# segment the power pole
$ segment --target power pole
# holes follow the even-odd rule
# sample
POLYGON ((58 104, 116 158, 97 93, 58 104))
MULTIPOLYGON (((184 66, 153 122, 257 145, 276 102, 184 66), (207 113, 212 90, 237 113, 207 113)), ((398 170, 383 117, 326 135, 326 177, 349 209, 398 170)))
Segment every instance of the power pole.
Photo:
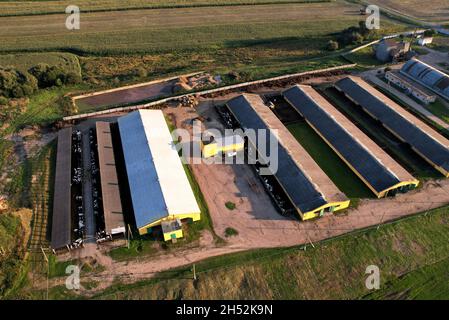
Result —
POLYGON ((194 263, 193 266, 193 279, 196 280, 197 280, 196 273, 196 268, 194 263))
POLYGON ((129 250, 130 248, 130 237, 133 238, 133 237, 130 226, 128 223, 128 227, 127 244, 129 250))

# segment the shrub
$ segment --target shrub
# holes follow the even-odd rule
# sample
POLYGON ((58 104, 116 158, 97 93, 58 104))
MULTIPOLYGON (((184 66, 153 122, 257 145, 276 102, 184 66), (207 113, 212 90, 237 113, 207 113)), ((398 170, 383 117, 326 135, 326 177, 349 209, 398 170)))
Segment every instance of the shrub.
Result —
POLYGON ((327 44, 327 50, 331 51, 335 51, 339 49, 339 45, 337 41, 330 40, 327 44))
POLYGON ((225 203, 226 208, 228 208, 230 210, 234 210, 236 207, 235 203, 229 201, 225 203))
POLYGON ((435 31, 433 29, 429 29, 424 32, 424 37, 433 37, 435 35, 435 31))
POLYGON ((33 76, 29 74, 25 74, 19 71, 12 68, 4 69, 0 68, 0 95, 9 98, 21 98, 25 96, 30 95, 37 89, 37 81, 33 76))
POLYGON ((6 97, 2 96, 0 96, 0 105, 8 105, 8 99, 6 97))
POLYGON ((134 75, 135 76, 139 78, 143 78, 147 77, 148 74, 146 69, 142 67, 138 67, 140 68, 136 68, 133 73, 134 75))
POLYGON ((226 237, 235 236, 239 234, 238 231, 233 228, 229 227, 228 226, 225 230, 225 235, 226 237))
POLYGON ((37 79, 39 88, 45 88, 55 86, 61 86, 65 84, 73 84, 77 83, 81 81, 81 76, 73 72, 69 72, 65 70, 60 66, 50 66, 46 64, 40 63, 35 66, 29 69, 29 73, 33 75, 37 79))
POLYGON ((65 84, 76 84, 80 82, 81 82, 81 76, 78 74, 74 72, 70 72, 66 74, 65 79, 65 84))

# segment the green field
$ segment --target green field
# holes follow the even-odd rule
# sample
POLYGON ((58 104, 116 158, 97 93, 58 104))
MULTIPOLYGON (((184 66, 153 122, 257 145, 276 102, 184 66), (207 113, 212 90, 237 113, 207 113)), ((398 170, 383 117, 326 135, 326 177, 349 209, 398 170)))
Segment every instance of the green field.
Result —
POLYGON ((357 176, 338 156, 305 121, 287 126, 289 130, 329 177, 335 183, 338 188, 350 198, 369 198, 374 196, 372 192, 369 189, 357 176))
POLYGON ((372 46, 365 48, 358 51, 345 56, 346 58, 354 63, 357 63, 359 67, 368 68, 373 68, 378 67, 385 64, 376 59, 373 48, 372 46))
POLYGON ((445 122, 449 123, 449 108, 444 105, 440 100, 441 99, 437 99, 437 101, 428 105, 425 106, 428 110, 438 117, 445 121, 445 122))
MULTIPOLYGON (((330 2, 335 0, 186 0, 128 0, 124 1, 110 0, 78 0, 76 4, 82 12, 110 11, 117 10, 148 9, 173 8, 193 7, 216 6, 230 6, 253 5, 276 4, 301 3, 322 2, 330 2)), ((42 0, 20 1, 0 0, 0 16, 8 16, 46 14, 64 13, 67 6, 75 4, 73 2, 65 0, 66 1, 56 0, 50 1, 42 0)))
MULTIPOLYGON (((227 255, 209 259, 196 264, 198 280, 194 283, 190 266, 161 273, 154 279, 128 284, 117 283, 101 293, 94 295, 95 299, 334 299, 414 298, 440 299, 449 297, 449 289, 446 281, 449 255, 449 224, 448 207, 431 211, 428 215, 416 216, 375 229, 355 233, 315 244, 315 248, 309 247, 304 251, 300 247, 259 250, 227 255), (380 268, 381 282, 381 290, 374 292, 365 288, 365 270, 370 265, 376 265, 380 268)), ((60 286, 51 289, 51 297, 63 299, 75 297, 60 286)))

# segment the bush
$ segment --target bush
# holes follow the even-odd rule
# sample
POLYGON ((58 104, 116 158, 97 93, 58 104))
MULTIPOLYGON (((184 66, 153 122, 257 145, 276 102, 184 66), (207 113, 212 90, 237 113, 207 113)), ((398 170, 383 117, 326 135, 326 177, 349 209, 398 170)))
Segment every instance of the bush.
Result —
POLYGON ((225 235, 226 237, 235 236, 239 234, 238 231, 233 228, 229 227, 228 226, 225 230, 225 235))
POLYGON ((81 82, 81 76, 78 74, 74 72, 70 72, 66 74, 65 80, 65 84, 76 84, 80 82, 81 82))
POLYGON ((25 96, 30 95, 37 89, 37 81, 32 75, 26 74, 12 68, 5 69, 0 67, 0 95, 9 98, 21 98, 25 96))
POLYGON ((67 96, 66 96, 64 97, 63 97, 58 101, 64 115, 67 116, 77 114, 79 111, 75 104, 73 102, 71 98, 67 96))
POLYGON ((435 35, 435 31, 433 29, 429 29, 424 32, 424 37, 433 37, 435 35))
POLYGON ((354 44, 359 44, 363 43, 363 41, 373 36, 376 33, 372 30, 369 30, 366 26, 364 21, 360 21, 358 26, 353 26, 343 30, 338 36, 337 39, 340 45, 343 46, 354 44))
POLYGON ((337 41, 330 40, 327 44, 327 50, 331 51, 335 51, 339 49, 339 45, 337 41))
POLYGON ((33 75, 37 79, 39 88, 45 88, 55 86, 61 86, 65 84, 75 84, 81 81, 81 76, 73 72, 69 72, 65 70, 59 66, 50 66, 46 64, 40 63, 39 64, 29 69, 29 73, 33 75))
POLYGON ((147 77, 148 74, 146 69, 142 67, 138 67, 140 68, 136 68, 133 73, 134 75, 135 76, 139 78, 143 78, 147 77))
POLYGON ((9 102, 7 98, 3 96, 0 96, 0 105, 8 105, 8 101, 9 102))
POLYGON ((236 207, 235 203, 229 201, 225 203, 226 208, 228 208, 230 210, 234 210, 236 207))

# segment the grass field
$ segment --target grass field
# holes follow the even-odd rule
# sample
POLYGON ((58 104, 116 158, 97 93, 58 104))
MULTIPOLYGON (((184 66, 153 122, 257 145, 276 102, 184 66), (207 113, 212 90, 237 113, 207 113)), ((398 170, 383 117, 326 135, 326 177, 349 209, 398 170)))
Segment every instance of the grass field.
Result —
POLYGON ((324 141, 315 132, 305 121, 287 126, 289 130, 329 177, 336 185, 336 186, 350 198, 368 198, 373 197, 373 194, 366 186, 324 141))
POLYGON ((47 53, 38 53, 12 54, 0 55, 0 66, 7 67, 11 66, 23 72, 28 71, 31 67, 35 66, 39 63, 44 63, 53 66, 60 66, 69 72, 74 72, 81 75, 81 69, 78 58, 75 54, 56 52, 55 53, 49 52, 47 53))
POLYGON ((410 16, 416 18, 427 21, 438 22, 449 21, 449 8, 447 0, 426 0, 424 7, 422 1, 418 0, 403 0, 399 1, 395 0, 372 0, 368 3, 378 5, 410 16))
POLYGON ((426 108, 435 115, 443 120, 448 123, 449 123, 449 110, 438 98, 437 101, 428 105, 426 105, 426 108))
POLYGON ((380 62, 375 56, 373 47, 369 46, 371 47, 368 47, 358 51, 344 56, 348 59, 354 63, 358 63, 358 67, 367 68, 371 68, 378 67, 385 64, 385 63, 380 62))
MULTIPOLYGON (((186 0, 128 0, 124 1, 110 0, 79 0, 75 3, 84 12, 120 10, 142 9, 172 8, 214 6, 229 6, 252 5, 296 3, 325 2, 330 2, 335 0, 186 0)), ((66 1, 56 0, 50 1, 42 0, 20 1, 0 0, 0 16, 21 15, 46 14, 53 13, 65 13, 65 8, 69 5, 73 5, 73 2, 65 0, 66 1)))
POLYGON ((435 37, 433 43, 429 46, 433 49, 445 52, 449 52, 449 37, 447 36, 438 36, 440 37, 435 37))
MULTIPOLYGON (((340 299, 409 298, 441 299, 449 297, 449 289, 446 281, 449 255, 449 224, 448 207, 431 211, 428 215, 417 216, 375 229, 343 236, 339 238, 315 244, 315 249, 309 246, 306 251, 296 248, 272 249, 252 251, 212 258, 196 264, 198 280, 194 283, 190 266, 161 273, 157 278, 132 284, 116 284, 93 298, 100 299, 340 299), (381 282, 381 290, 374 292, 365 288, 365 271, 368 265, 376 265, 380 268, 381 282)), ((58 298, 68 298, 60 286, 51 290, 58 298)))

